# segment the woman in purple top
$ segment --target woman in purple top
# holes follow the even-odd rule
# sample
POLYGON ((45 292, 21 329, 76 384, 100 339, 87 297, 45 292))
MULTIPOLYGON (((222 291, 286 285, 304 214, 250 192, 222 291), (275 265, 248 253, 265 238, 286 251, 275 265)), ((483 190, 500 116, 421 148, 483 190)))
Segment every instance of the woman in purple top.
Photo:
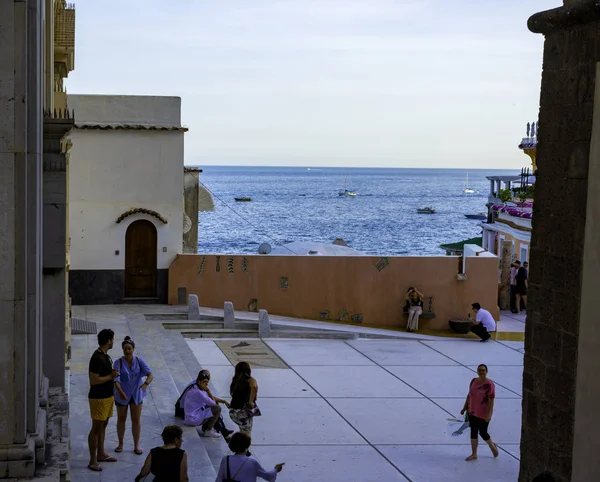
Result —
POLYGON ((247 434, 243 432, 236 432, 231 438, 229 445, 230 450, 235 454, 232 456, 226 456, 222 459, 217 477, 215 482, 223 482, 229 480, 234 480, 237 482, 256 482, 258 477, 271 482, 275 482, 277 475, 282 470, 284 463, 277 464, 273 469, 268 471, 263 468, 258 461, 246 455, 251 443, 251 437, 247 434))
POLYGON ((224 403, 229 409, 229 403, 223 399, 212 396, 209 388, 210 374, 209 370, 201 370, 198 375, 196 383, 186 390, 181 403, 184 409, 184 424, 192 426, 202 426, 201 436, 212 437, 218 438, 220 436, 214 428, 221 414, 221 409, 218 403, 224 403))
POLYGON ((120 374, 114 381, 114 397, 118 415, 117 424, 118 445, 114 452, 122 452, 128 409, 130 409, 134 442, 134 453, 140 455, 144 452, 139 446, 141 427, 140 423, 143 399, 146 395, 148 386, 153 381, 153 376, 149 367, 145 361, 138 356, 134 356, 135 346, 134 340, 127 336, 122 343, 122 347, 124 356, 114 361, 114 369, 120 374))

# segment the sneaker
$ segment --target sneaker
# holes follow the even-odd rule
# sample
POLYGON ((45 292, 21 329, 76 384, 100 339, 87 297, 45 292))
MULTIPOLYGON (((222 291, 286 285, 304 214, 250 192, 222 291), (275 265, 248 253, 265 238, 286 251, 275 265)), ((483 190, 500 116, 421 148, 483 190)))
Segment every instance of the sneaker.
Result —
POLYGON ((213 429, 209 429, 211 430, 203 431, 202 431, 201 435, 204 437, 216 438, 220 438, 220 435, 213 429))
POLYGON ((491 337, 486 338, 479 341, 482 343, 487 342, 491 337))

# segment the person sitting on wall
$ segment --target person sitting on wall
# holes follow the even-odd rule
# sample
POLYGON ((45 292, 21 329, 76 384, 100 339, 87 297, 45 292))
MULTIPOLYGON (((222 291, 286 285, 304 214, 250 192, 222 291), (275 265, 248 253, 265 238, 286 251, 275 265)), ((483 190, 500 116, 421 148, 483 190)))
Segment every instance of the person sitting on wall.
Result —
POLYGON ((423 312, 423 304, 424 298, 423 294, 413 287, 409 287, 409 288, 405 297, 405 307, 408 314, 408 319, 406 331, 410 332, 418 330, 418 323, 419 317, 423 312))
MULTIPOLYGON (((221 437, 215 429, 215 425, 220 421, 221 411, 220 403, 225 404, 229 409, 230 405, 226 400, 213 396, 208 387, 210 379, 210 371, 201 369, 195 382, 187 388, 183 397, 182 403, 184 410, 184 424, 192 426, 202 426, 201 435, 207 437, 221 437)), ((233 432, 226 431, 229 433, 223 433, 224 438, 233 432)), ((221 431, 226 430, 223 424, 221 431)))
MULTIPOLYGON (((472 332, 481 338, 481 342, 487 342, 491 337, 490 332, 496 332, 496 322, 490 312, 484 309, 482 309, 480 303, 473 303, 471 306, 477 323, 470 327, 470 331, 472 332)), ((471 314, 469 313, 469 318, 471 318, 471 314)))

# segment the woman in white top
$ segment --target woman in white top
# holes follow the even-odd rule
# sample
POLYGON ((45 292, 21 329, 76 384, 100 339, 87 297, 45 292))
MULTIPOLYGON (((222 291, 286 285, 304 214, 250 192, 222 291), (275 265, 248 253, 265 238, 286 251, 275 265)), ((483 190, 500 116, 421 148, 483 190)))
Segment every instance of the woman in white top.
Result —
POLYGON ((256 482, 258 477, 271 482, 275 481, 278 473, 282 470, 284 463, 276 464, 273 470, 267 471, 262 467, 258 461, 246 455, 251 444, 251 440, 250 436, 242 432, 234 433, 229 443, 229 448, 235 454, 232 456, 226 456, 222 459, 217 477, 215 482, 222 482, 229 479, 241 482, 256 482))

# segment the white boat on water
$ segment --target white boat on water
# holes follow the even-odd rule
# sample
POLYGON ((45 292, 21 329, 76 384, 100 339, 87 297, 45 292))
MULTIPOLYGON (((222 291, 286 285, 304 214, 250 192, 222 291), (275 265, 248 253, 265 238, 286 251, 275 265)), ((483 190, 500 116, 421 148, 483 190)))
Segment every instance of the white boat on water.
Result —
POLYGON ((417 209, 417 213, 422 214, 434 214, 436 213, 435 209, 429 206, 427 207, 419 208, 417 209))
POLYGON ((348 174, 348 170, 346 168, 345 179, 345 184, 344 189, 339 191, 338 194, 339 196, 352 197, 356 196, 356 192, 352 190, 348 190, 347 187, 348 174))
POLYGON ((463 193, 466 194, 476 194, 480 192, 476 190, 469 187, 469 175, 467 170, 465 188, 463 189, 463 193))

